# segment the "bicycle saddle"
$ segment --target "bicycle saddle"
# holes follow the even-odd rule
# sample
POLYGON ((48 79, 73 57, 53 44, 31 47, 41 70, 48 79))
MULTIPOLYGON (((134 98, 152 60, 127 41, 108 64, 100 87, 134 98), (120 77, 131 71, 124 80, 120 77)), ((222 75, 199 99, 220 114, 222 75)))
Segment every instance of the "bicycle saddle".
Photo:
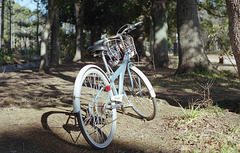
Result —
POLYGON ((108 49, 109 51, 108 46, 104 45, 99 45, 101 44, 93 46, 88 47, 88 49, 87 49, 94 57, 99 56, 101 56, 102 51, 106 51, 107 53, 108 49))

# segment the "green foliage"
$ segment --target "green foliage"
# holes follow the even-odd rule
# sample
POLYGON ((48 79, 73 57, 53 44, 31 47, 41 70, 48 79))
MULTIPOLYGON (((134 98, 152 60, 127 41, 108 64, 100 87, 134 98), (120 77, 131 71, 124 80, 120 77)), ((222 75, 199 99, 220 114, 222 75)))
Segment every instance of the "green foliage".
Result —
POLYGON ((14 34, 17 38, 15 39, 27 38, 31 39, 31 40, 35 38, 34 32, 32 31, 35 31, 35 26, 34 28, 33 24, 36 18, 34 13, 29 9, 25 7, 23 7, 16 3, 16 4, 13 5, 13 9, 15 14, 14 17, 14 23, 13 23, 15 28, 14 31, 15 32, 14 34))
POLYGON ((208 13, 208 14, 212 15, 216 17, 225 17, 227 15, 227 11, 226 7, 225 0, 201 0, 198 5, 199 5, 201 9, 205 9, 208 13))
POLYGON ((176 40, 177 26, 176 11, 176 1, 174 0, 168 0, 167 2, 166 0, 166 5, 168 12, 168 20, 167 18, 168 26, 168 31, 169 47, 171 47, 174 45, 172 44, 176 42, 176 40))
POLYGON ((149 8, 150 8, 150 4, 148 0, 125 0, 121 1, 111 0, 105 0, 101 1, 95 0, 88 0, 85 9, 85 14, 84 23, 86 27, 87 30, 92 30, 90 29, 94 27, 96 31, 98 31, 106 33, 106 32, 111 33, 115 33, 117 29, 119 29, 121 25, 128 23, 136 22, 138 18, 142 15, 145 15, 149 13, 148 7, 149 8))
POLYGON ((7 51, 8 52, 6 48, 2 47, 1 49, 0 47, 0 66, 2 63, 6 63, 13 64, 13 60, 11 56, 10 55, 6 55, 7 51))
MULTIPOLYGON (((99 39, 101 34, 105 33, 114 34, 119 27, 124 24, 138 21, 140 18, 144 20, 143 31, 145 37, 149 37, 149 30, 151 18, 151 1, 147 0, 120 0, 122 1, 114 0, 86 0, 86 3, 84 13, 84 32, 86 36, 90 33, 91 37, 85 37, 84 40, 89 39, 83 43, 89 45, 95 40, 99 39)), ((208 36, 206 45, 209 51, 214 51, 214 43, 217 42, 220 47, 219 48, 222 52, 229 51, 230 42, 227 34, 228 26, 228 22, 226 18, 226 9, 224 0, 203 0, 198 2, 199 6, 199 10, 207 10, 208 15, 200 13, 201 26, 203 31, 208 36), (219 24, 215 22, 219 20, 219 24)), ((15 30, 15 34, 19 43, 22 38, 29 38, 32 40, 36 38, 35 30, 38 22, 36 16, 39 12, 41 17, 45 17, 47 16, 46 10, 47 0, 33 0, 36 2, 41 2, 42 6, 44 6, 45 11, 41 10, 36 10, 32 12, 27 8, 14 3, 13 7, 15 16, 14 18, 15 30)), ((177 30, 176 21, 176 0, 169 0, 164 2, 166 2, 166 6, 168 10, 168 42, 171 47, 176 40, 176 34, 177 30)), ((72 0, 68 1, 57 1, 60 5, 60 20, 62 24, 69 23, 75 26, 75 10, 74 5, 76 1, 82 2, 82 0, 72 0)), ((61 57, 65 60, 70 58, 74 52, 74 43, 73 45, 74 35, 70 36, 61 34, 61 51, 62 49, 61 57), (69 50, 70 54, 66 54, 69 50), (68 39, 70 40, 63 40, 68 39)), ((201 68, 193 75, 200 75, 203 71, 203 75, 216 75, 211 72, 208 72, 201 68)), ((40 19, 40 25, 43 25, 45 18, 40 19)), ((9 36, 5 39, 8 40, 9 36)))
POLYGON ((205 38, 204 39, 206 46, 206 50, 210 53, 216 53, 220 54, 229 53, 230 51, 230 40, 228 34, 228 24, 227 11, 226 7, 225 0, 203 0, 198 3, 199 9, 201 28, 202 32, 205 38))
POLYGON ((224 112, 228 111, 222 108, 217 105, 212 105, 208 107, 207 110, 212 112, 216 114, 217 116, 218 117, 223 115, 224 113, 224 112))
POLYGON ((240 134, 240 125, 233 128, 234 129, 229 129, 228 132, 230 134, 226 135, 223 135, 225 134, 221 133, 216 137, 217 141, 221 142, 218 147, 218 150, 222 153, 233 153, 237 152, 236 153, 240 151, 240 146, 238 142, 233 138, 237 136, 240 134))
MULTIPOLYGON (((37 25, 40 25, 38 29, 42 29, 43 18, 42 18, 44 15, 40 9, 40 5, 37 6, 39 6, 37 11, 32 12, 29 8, 21 6, 17 3, 16 3, 12 0, 10 1, 5 1, 5 15, 4 20, 4 41, 3 46, 6 47, 1 49, 0 61, 1 63, 5 63, 12 64, 13 62, 13 57, 19 59, 21 58, 27 60, 31 59, 31 55, 38 54, 39 54, 39 52, 37 48, 37 41, 36 39, 38 35, 39 37, 40 31, 37 35, 36 29, 37 25), (10 17, 10 13, 12 17, 11 19, 10 17), (11 24, 11 28, 9 28, 10 26, 10 22, 11 24), (10 40, 11 38, 11 42, 10 44, 10 40), (10 45, 11 43, 11 47, 10 49, 10 45)), ((39 2, 41 0, 34 0, 39 2)))
POLYGON ((59 18, 60 16, 60 22, 62 23, 66 22, 68 23, 75 24, 76 22, 75 13, 75 9, 74 5, 75 1, 72 0, 68 1, 64 1, 64 4, 63 2, 60 8, 60 13, 59 18))
POLYGON ((193 73, 198 74, 206 75, 210 75, 214 72, 210 70, 206 67, 202 66, 198 66, 195 72, 193 73))
POLYGON ((187 109, 183 108, 181 104, 179 103, 178 103, 184 115, 184 119, 192 119, 198 117, 200 115, 199 110, 199 106, 195 107, 194 105, 190 105, 189 103, 189 109, 187 109))
POLYGON ((60 53, 60 57, 61 61, 65 62, 69 62, 72 61, 73 58, 75 54, 75 35, 72 33, 65 33, 67 32, 63 29, 61 29, 60 32, 60 42, 61 46, 60 53))
POLYGON ((211 70, 206 67, 202 66, 198 66, 195 71, 191 73, 177 74, 176 73, 175 77, 186 78, 193 78, 198 80, 205 79, 210 80, 208 79, 213 79, 221 77, 219 76, 220 75, 215 72, 211 70))
POLYGON ((210 51, 215 51, 214 44, 215 43, 217 43, 218 47, 218 53, 222 55, 226 53, 229 53, 230 51, 230 39, 228 35, 227 34, 228 29, 228 25, 213 25, 211 29, 210 27, 208 31, 208 36, 210 39, 210 45, 209 47, 210 51))
POLYGON ((175 76, 173 76, 177 79, 178 78, 183 78, 181 79, 187 78, 185 79, 191 78, 199 81, 200 80, 210 80, 214 79, 217 82, 223 82, 225 80, 237 80, 238 78, 238 76, 236 74, 229 71, 223 71, 215 72, 207 68, 208 67, 199 66, 195 71, 191 73, 179 74, 175 74, 175 76))

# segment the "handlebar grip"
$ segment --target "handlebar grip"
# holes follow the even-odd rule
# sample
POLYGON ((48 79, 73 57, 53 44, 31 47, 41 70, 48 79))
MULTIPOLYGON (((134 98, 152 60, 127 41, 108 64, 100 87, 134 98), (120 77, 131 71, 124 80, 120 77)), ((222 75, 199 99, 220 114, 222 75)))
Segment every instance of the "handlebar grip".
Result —
POLYGON ((141 20, 140 22, 138 22, 134 24, 126 24, 119 29, 117 33, 118 34, 122 35, 123 34, 129 33, 131 31, 137 29, 135 27, 141 24, 142 24, 141 20))
POLYGON ((143 23, 141 22, 142 21, 138 22, 132 25, 135 27, 143 23))
POLYGON ((94 41, 94 45, 102 44, 103 42, 103 40, 99 40, 95 42, 94 41))

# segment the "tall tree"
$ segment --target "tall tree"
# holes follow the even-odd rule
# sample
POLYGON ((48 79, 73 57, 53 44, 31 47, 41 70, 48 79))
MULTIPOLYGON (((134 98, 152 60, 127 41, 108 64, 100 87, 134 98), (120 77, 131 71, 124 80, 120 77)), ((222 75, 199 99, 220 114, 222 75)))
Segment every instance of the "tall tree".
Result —
POLYGON ((8 3, 9 17, 9 23, 10 21, 9 26, 9 40, 8 47, 11 51, 12 47, 12 1, 9 1, 8 3))
POLYGON ((54 1, 54 3, 51 10, 53 15, 53 19, 52 19, 53 21, 51 27, 51 48, 50 65, 53 66, 58 66, 59 64, 60 45, 59 36, 60 38, 60 28, 59 11, 59 1, 54 1))
POLYGON ((76 0, 75 5, 74 3, 75 7, 75 11, 76 23, 75 27, 76 31, 76 41, 75 39, 76 51, 75 56, 73 60, 74 62, 78 61, 82 59, 82 53, 81 53, 83 49, 83 26, 84 10, 86 2, 86 0, 82 0, 81 4, 79 0, 76 0))
POLYGON ((229 32, 231 43, 233 53, 236 61, 238 72, 239 78, 240 76, 240 0, 226 0, 227 10, 228 10, 229 24, 229 32))
POLYGON ((41 49, 40 51, 41 61, 39 69, 39 71, 45 72, 48 71, 49 67, 49 61, 48 57, 47 48, 48 39, 50 34, 50 30, 52 25, 53 19, 54 14, 52 10, 53 10, 54 6, 54 0, 48 0, 48 17, 44 28, 42 33, 41 40, 41 49))
MULTIPOLYGON (((34 38, 34 32, 33 34, 34 29, 32 25, 31 19, 33 19, 33 14, 30 9, 26 8, 28 7, 23 7, 16 3, 13 5, 14 15, 13 28, 13 37, 14 35, 13 43, 13 47, 20 47, 20 46, 22 47, 17 49, 22 49, 26 51, 25 49, 27 49, 28 47, 34 47, 32 46, 33 45, 29 46, 29 42, 34 38)), ((26 53, 28 52, 23 52, 26 53)))
POLYGON ((209 61, 205 52, 203 43, 200 29, 200 25, 198 17, 197 6, 197 2, 194 0, 177 0, 177 28, 178 32, 179 52, 179 65, 177 71, 177 73, 189 73, 194 71, 198 68, 201 67, 205 67, 209 69, 214 70, 213 66, 210 61, 209 61))
POLYGON ((165 3, 165 0, 152 0, 152 12, 151 17, 152 15, 153 26, 152 28, 153 32, 151 36, 154 38, 152 43, 153 47, 154 61, 155 67, 167 67, 168 65, 168 43, 167 32, 168 28, 167 21, 167 11, 165 3))
POLYGON ((1 46, 0 47, 2 47, 4 43, 4 15, 5 11, 4 13, 5 4, 4 6, 5 0, 2 0, 1 16, 1 36, 0 40, 1 40, 0 44, 1 46))
POLYGON ((36 9, 37 16, 36 31, 36 42, 37 50, 38 52, 40 48, 39 43, 39 29, 40 15, 40 0, 35 0, 35 1, 37 4, 37 11, 36 9))

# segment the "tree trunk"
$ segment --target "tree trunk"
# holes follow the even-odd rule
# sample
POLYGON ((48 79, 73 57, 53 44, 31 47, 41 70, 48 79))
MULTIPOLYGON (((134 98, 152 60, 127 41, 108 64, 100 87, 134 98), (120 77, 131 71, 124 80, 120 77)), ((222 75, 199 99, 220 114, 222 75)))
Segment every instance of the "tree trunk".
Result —
POLYGON ((40 21, 39 17, 40 18, 39 14, 40 12, 39 7, 40 3, 39 0, 37 2, 37 20, 36 33, 36 41, 37 51, 39 52, 40 47, 39 44, 39 19, 40 21))
POLYGON ((99 40, 101 36, 101 32, 100 31, 101 27, 98 26, 100 25, 92 25, 91 28, 91 45, 92 45, 97 41, 99 40))
POLYGON ((48 37, 49 39, 50 31, 53 19, 53 11, 52 11, 54 0, 48 0, 48 16, 45 27, 44 26, 43 32, 41 38, 41 48, 40 52, 41 60, 39 71, 44 72, 48 71, 49 67, 49 63, 47 49, 48 37))
POLYGON ((3 47, 4 41, 4 9, 5 5, 4 7, 5 0, 2 0, 2 4, 1 13, 1 35, 0 42, 1 40, 0 44, 1 46, 0 47, 3 47))
POLYGON ((144 44, 144 40, 143 31, 141 30, 139 30, 138 36, 133 39, 136 40, 135 43, 136 49, 138 53, 138 58, 136 55, 136 61, 140 60, 141 62, 141 58, 146 57, 146 54, 144 44))
POLYGON ((156 69, 154 59, 154 51, 153 53, 154 49, 154 29, 153 24, 152 17, 150 17, 150 34, 149 38, 150 48, 151 61, 152 67, 154 70, 156 69))
POLYGON ((238 72, 239 78, 240 76, 240 0, 226 0, 227 10, 228 10, 229 24, 229 32, 231 43, 233 53, 236 61, 238 72))
POLYGON ((76 50, 75 57, 73 59, 74 62, 81 60, 82 60, 83 41, 83 25, 84 9, 86 1, 86 0, 82 0, 81 5, 79 1, 75 2, 75 8, 76 24, 75 28, 76 30, 76 41, 75 39, 76 50))
MULTIPOLYGON (((140 62, 142 58, 146 57, 146 50, 145 46, 147 46, 143 43, 145 43, 145 39, 143 38, 145 38, 144 33, 143 26, 142 26, 138 28, 136 34, 134 38, 135 42, 135 46, 138 54, 138 57, 137 55, 135 59, 136 61, 140 60, 140 62)), ((144 20, 143 18, 142 21, 144 20)))
POLYGON ((153 44, 154 62, 156 67, 167 67, 169 59, 168 58, 168 47, 167 32, 168 28, 167 21, 167 10, 165 4, 165 0, 153 0, 152 3, 152 16, 153 22, 154 40, 153 44))
POLYGON ((179 52, 179 67, 178 65, 177 73, 181 74, 182 73, 190 73, 201 67, 205 67, 212 70, 214 69, 213 66, 208 59, 208 58, 205 52, 202 38, 200 29, 200 25, 198 17, 197 6, 197 2, 194 0, 177 0, 177 28, 178 32, 179 52))
POLYGON ((10 26, 9 29, 10 27, 9 36, 9 48, 11 51, 12 47, 12 10, 11 1, 9 1, 9 6, 10 16, 9 14, 10 18, 10 26))
POLYGON ((60 45, 60 39, 59 41, 60 34, 59 30, 60 28, 59 13, 59 9, 58 5, 54 5, 54 7, 52 11, 53 11, 53 22, 51 28, 51 48, 50 65, 53 66, 58 66, 59 64, 60 45))

